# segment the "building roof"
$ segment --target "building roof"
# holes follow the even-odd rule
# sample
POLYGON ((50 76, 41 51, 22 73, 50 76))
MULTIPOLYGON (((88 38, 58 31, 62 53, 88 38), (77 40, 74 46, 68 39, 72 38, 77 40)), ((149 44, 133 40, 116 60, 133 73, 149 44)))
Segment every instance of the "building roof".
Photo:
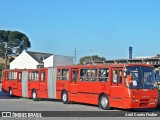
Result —
POLYGON ((26 51, 26 53, 27 53, 34 59, 38 62, 41 63, 43 63, 43 60, 51 56, 52 55, 54 54, 47 53, 35 52, 30 51, 26 51))

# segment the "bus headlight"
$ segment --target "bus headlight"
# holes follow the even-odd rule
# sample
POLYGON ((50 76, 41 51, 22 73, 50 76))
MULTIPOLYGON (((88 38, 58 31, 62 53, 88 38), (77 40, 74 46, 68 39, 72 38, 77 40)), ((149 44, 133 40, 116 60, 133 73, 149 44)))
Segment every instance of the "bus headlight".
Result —
POLYGON ((151 98, 150 104, 155 104, 157 101, 156 97, 155 99, 154 97, 152 100, 151 98))

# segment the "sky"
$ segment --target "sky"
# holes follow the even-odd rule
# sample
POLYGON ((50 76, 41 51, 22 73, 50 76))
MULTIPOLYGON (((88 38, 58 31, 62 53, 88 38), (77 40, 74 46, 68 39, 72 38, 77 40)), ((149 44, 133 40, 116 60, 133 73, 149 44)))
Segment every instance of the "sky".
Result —
POLYGON ((52 53, 57 55, 74 56, 74 50, 76 47, 77 55, 77 63, 81 57, 91 55, 98 55, 107 59, 128 59, 128 50, 129 46, 133 46, 133 58, 139 57, 150 56, 156 56, 156 54, 160 54, 160 0, 13 0, 15 1, 7 0, 1 0, 0 5, 0 30, 8 30, 19 31, 27 35, 31 43, 31 47, 29 51, 43 52, 52 53))

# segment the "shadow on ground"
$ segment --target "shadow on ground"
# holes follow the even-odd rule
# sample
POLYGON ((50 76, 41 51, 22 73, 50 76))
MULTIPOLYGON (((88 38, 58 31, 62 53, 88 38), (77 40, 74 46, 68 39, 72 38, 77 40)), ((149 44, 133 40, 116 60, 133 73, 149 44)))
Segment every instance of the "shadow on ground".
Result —
POLYGON ((10 95, 1 91, 0 92, 0 99, 19 99, 21 97, 12 96, 8 96, 10 95))

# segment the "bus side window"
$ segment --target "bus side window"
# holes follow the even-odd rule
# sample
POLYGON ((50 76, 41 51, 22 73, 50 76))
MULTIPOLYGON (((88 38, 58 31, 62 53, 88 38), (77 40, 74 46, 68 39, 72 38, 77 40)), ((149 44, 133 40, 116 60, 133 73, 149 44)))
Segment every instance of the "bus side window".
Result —
POLYGON ((11 80, 11 76, 12 74, 13 73, 9 72, 7 74, 7 79, 10 80, 11 80))
POLYGON ((108 81, 108 78, 109 72, 108 68, 100 68, 98 74, 98 81, 101 82, 108 81))
POLYGON ((72 82, 77 82, 78 78, 78 69, 73 69, 72 72, 72 82))
POLYGON ((7 72, 7 79, 10 80, 17 80, 17 72, 7 72))
POLYGON ((62 80, 68 80, 69 78, 69 69, 62 69, 62 80))
POLYGON ((30 81, 31 79, 31 72, 29 72, 28 77, 30 81))
POLYGON ((29 73, 29 80, 34 81, 38 81, 38 71, 33 71, 29 73))
POLYGON ((62 74, 61 69, 58 69, 57 72, 57 80, 61 80, 62 78, 61 79, 62 74))
POLYGON ((113 70, 113 83, 116 84, 117 84, 118 80, 118 77, 117 70, 113 70))
POLYGON ((81 69, 80 72, 80 81, 89 81, 90 79, 90 69, 81 69))
POLYGON ((122 70, 113 70, 113 83, 116 84, 122 84, 122 70))
POLYGON ((12 77, 13 80, 17 80, 17 72, 13 72, 12 77))
POLYGON ((159 70, 156 70, 155 73, 155 77, 158 82, 160 79, 160 75, 159 70))
POLYGON ((119 70, 118 80, 118 84, 122 84, 122 70, 119 70))
POLYGON ((92 79, 89 79, 93 82, 97 81, 97 69, 91 69, 91 77, 90 78, 92 79))
POLYGON ((18 80, 21 81, 22 77, 22 73, 18 73, 19 75, 18 76, 18 80))
POLYGON ((40 77, 40 79, 42 83, 45 82, 45 72, 41 72, 40 77))
POLYGON ((38 71, 34 71, 36 72, 33 72, 34 76, 33 80, 38 81, 38 71))
POLYGON ((9 78, 9 72, 6 72, 6 80, 10 79, 9 78))
POLYGON ((69 69, 58 69, 57 74, 57 80, 69 80, 69 69))

